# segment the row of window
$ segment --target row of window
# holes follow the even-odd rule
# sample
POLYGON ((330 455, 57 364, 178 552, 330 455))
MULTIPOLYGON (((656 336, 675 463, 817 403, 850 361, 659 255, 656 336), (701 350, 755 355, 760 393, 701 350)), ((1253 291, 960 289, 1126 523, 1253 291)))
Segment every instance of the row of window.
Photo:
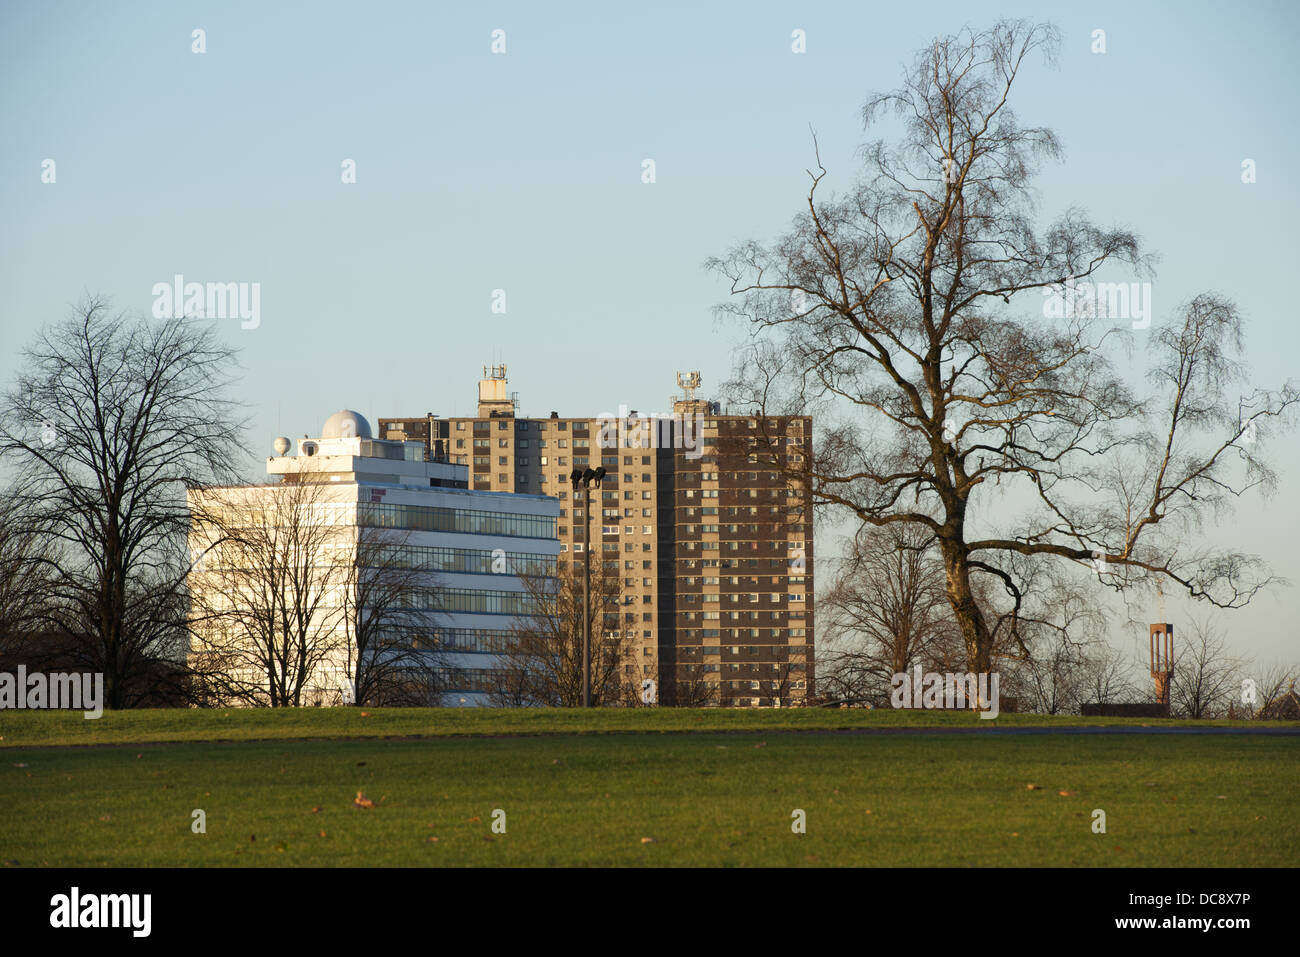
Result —
MULTIPOLYGON (((569 422, 557 420, 553 422, 542 421, 531 422, 527 420, 498 419, 498 431, 507 431, 513 423, 520 431, 527 431, 530 427, 539 432, 545 432, 550 424, 554 424, 557 431, 567 431, 569 422)), ((473 431, 489 431, 491 423, 487 421, 473 421, 473 431)), ((584 432, 589 430, 587 423, 579 421, 573 424, 573 432, 584 432)), ((455 425, 456 431, 464 431, 464 421, 457 421, 455 425)))
MULTIPOLYGON (((687 658, 694 656, 723 654, 724 645, 708 645, 694 646, 686 645, 679 648, 680 657, 687 658)), ((755 656, 760 654, 767 648, 788 648, 785 644, 771 645, 729 645, 730 655, 738 656, 743 652, 755 656)), ((732 629, 733 634, 728 637, 748 637, 759 638, 763 629, 732 629)), ((775 639, 781 637, 783 629, 768 629, 771 638, 775 639)), ((801 646, 788 649, 792 655, 802 655, 804 650, 801 646)), ((789 634, 794 634, 797 630, 791 629, 789 634)), ((803 635, 803 630, 799 628, 798 633, 803 635)))
POLYGON ((789 543, 773 540, 769 540, 765 542, 748 540, 746 541, 702 541, 698 542, 692 541, 678 542, 678 548, 687 551, 716 551, 720 550, 735 551, 743 550, 750 551, 756 551, 765 544, 769 550, 785 550, 792 548, 801 547, 802 543, 789 543))
MULTIPOLYGON (((736 585, 743 584, 760 585, 757 576, 680 576, 682 586, 707 585, 720 585, 723 577, 727 577, 727 584, 736 585)), ((770 576, 771 585, 776 585, 786 582, 792 584, 805 582, 805 576, 789 575, 791 576, 770 576)))
POLYGON ((697 567, 712 568, 737 568, 742 567, 759 568, 763 561, 767 561, 770 568, 782 568, 788 566, 788 559, 678 559, 683 568, 692 569, 697 567))
MULTIPOLYGON (((547 420, 535 420, 502 418, 497 420, 499 432, 510 430, 512 426, 519 431, 533 430, 544 433, 552 424, 557 431, 566 431, 570 423, 566 420, 553 419, 547 420)), ((766 419, 766 429, 780 429, 783 419, 791 433, 804 433, 804 419, 796 416, 787 417, 766 419)), ((744 427, 755 429, 760 428, 760 421, 755 418, 741 419, 724 417, 723 422, 729 431, 744 427)), ((626 421, 632 423, 664 421, 665 416, 629 416, 626 421)), ((718 431, 720 420, 714 418, 702 419, 704 430, 718 431)), ((486 431, 491 429, 491 421, 472 420, 474 431, 486 431)), ((573 422, 573 431, 589 431, 591 420, 578 420, 573 422)), ((455 421, 455 431, 465 431, 465 420, 455 421)), ((597 417, 597 426, 610 419, 597 417)))
POLYGON ((455 588, 436 588, 409 593, 402 596, 401 606, 409 609, 453 613, 492 614, 520 617, 537 614, 537 603, 531 595, 525 592, 455 588))
MULTIPOLYGON (((703 672, 707 673, 718 672, 721 670, 721 665, 716 663, 706 663, 704 664, 680 664, 679 666, 683 672, 694 673, 703 672)), ((793 664, 788 666, 789 672, 803 672, 806 670, 804 665, 800 664, 793 664)), ((729 671, 735 671, 739 670, 739 665, 731 665, 729 671)), ((775 668, 775 664, 768 667, 775 668)))
POLYGON ((362 503, 358 510, 358 524, 367 527, 393 528, 423 531, 438 531, 516 537, 554 539, 556 535, 556 521, 554 517, 456 508, 394 504, 362 503))
POLYGON ((486 629, 446 628, 416 630, 410 628, 410 642, 413 648, 433 651, 491 653, 502 653, 512 646, 512 638, 509 633, 486 629))
POLYGON ((540 575, 555 576, 556 557, 537 553, 427 546, 389 546, 382 549, 382 558, 398 567, 423 571, 480 574, 540 575))
MULTIPOLYGON (((761 632, 765 629, 755 628, 731 628, 727 629, 711 628, 702 628, 698 629, 681 629, 680 634, 684 640, 725 637, 734 639, 747 638, 759 638, 761 632)), ((791 636, 804 636, 805 630, 801 628, 797 629, 791 627, 788 631, 791 636)), ((778 637, 783 629, 772 628, 768 629, 773 637, 778 637)), ((790 618, 802 617, 802 613, 795 614, 791 613, 790 618)), ((750 617, 757 617, 757 612, 750 617)), ((773 614, 773 618, 779 617, 773 614)))

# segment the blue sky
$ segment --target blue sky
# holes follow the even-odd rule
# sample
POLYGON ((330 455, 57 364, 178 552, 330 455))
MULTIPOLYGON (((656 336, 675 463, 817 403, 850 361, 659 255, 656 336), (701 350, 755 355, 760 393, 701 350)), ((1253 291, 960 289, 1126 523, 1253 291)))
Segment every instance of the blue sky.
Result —
MULTIPOLYGON (((1289 213, 1300 207, 1296 177, 1300 7, 1290 3, 1021 5, 972 3, 480 4, 44 3, 0 7, 0 380, 13 377, 16 349, 85 292, 108 295, 120 309, 148 313, 153 285, 180 273, 190 280, 260 282, 261 326, 222 325, 246 369, 239 395, 254 416, 247 443, 257 462, 276 434, 303 435, 342 405, 377 416, 471 413, 481 365, 505 361, 526 414, 666 409, 676 370, 701 369, 706 393, 726 376, 740 329, 715 325, 711 309, 727 292, 700 264, 740 239, 774 237, 801 208, 815 127, 832 186, 847 186, 859 170, 860 106, 870 92, 895 87, 903 64, 933 36, 1015 15, 1052 19, 1065 37, 1058 70, 1031 65, 1015 94, 1022 119, 1057 129, 1067 160, 1039 177, 1045 213, 1081 203, 1098 221, 1132 226, 1161 260, 1154 287, 1157 318, 1194 293, 1211 288, 1238 300, 1248 320, 1248 353, 1257 382, 1274 385, 1293 375, 1300 335, 1284 290, 1300 245, 1289 213), (1242 159, 1257 161, 1257 183, 1240 182, 1242 159), (791 30, 807 32, 807 54, 791 53, 791 30), (356 160, 357 183, 340 183, 342 160, 356 160), (492 290, 506 290, 507 313, 490 312, 492 290), (506 31, 506 55, 491 54, 492 30, 506 31), (1106 30, 1107 53, 1091 53, 1091 32, 1106 30), (41 183, 42 160, 56 160, 56 183, 41 183), (193 29, 206 30, 206 53, 191 53, 193 29), (656 161, 656 183, 641 183, 642 160, 656 161)), ((1293 440, 1275 453, 1283 484, 1271 504, 1249 503, 1213 534, 1267 557, 1279 573, 1300 581, 1294 546, 1300 459, 1293 440)), ((1268 658, 1296 659, 1297 590, 1291 588, 1227 620, 1238 648, 1268 658)))

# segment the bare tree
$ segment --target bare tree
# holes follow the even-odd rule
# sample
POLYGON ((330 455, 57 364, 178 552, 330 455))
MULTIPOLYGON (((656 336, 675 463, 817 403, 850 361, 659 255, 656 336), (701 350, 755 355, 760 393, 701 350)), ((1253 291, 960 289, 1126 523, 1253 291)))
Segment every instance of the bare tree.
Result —
POLYGON ((1087 662, 1080 650, 1054 634, 1040 631, 1026 641, 1031 652, 1014 670, 1009 688, 1015 696, 1027 699, 1024 709, 1049 714, 1067 713, 1077 710, 1087 679, 1087 662))
POLYGON ((192 615, 192 667, 216 700, 232 699, 248 704, 290 708, 334 699, 347 673, 348 647, 344 598, 355 562, 355 546, 350 527, 330 519, 331 487, 324 483, 284 482, 268 486, 209 488, 192 491, 193 548, 201 558, 191 576, 192 615))
POLYGON ((1255 557, 1190 545, 1198 523, 1253 486, 1272 487, 1273 475, 1260 455, 1264 437, 1298 401, 1293 387, 1258 395, 1250 421, 1238 422, 1231 387, 1243 380, 1240 315, 1229 300, 1213 294, 1196 296, 1165 326, 1144 333, 1152 366, 1143 381, 1155 394, 1140 398, 1115 374, 1112 353, 1134 325, 1128 284, 1106 287, 1102 308, 1073 308, 1079 283, 1094 282, 1118 266, 1145 276, 1151 266, 1132 231, 1099 228, 1074 209, 1041 230, 1032 180, 1041 161, 1060 157, 1060 144, 1049 129, 1021 125, 1009 102, 1024 59, 1039 51, 1050 60, 1059 42, 1055 29, 1016 21, 938 39, 920 53, 899 90, 870 98, 863 112, 869 130, 891 113, 903 122, 898 142, 868 144, 866 178, 840 198, 818 195, 827 173, 818 158, 804 210, 788 233, 770 245, 747 241, 708 264, 730 283, 733 297, 719 312, 747 322, 753 337, 730 388, 733 401, 768 415, 815 412, 824 426, 810 472, 817 505, 845 510, 865 525, 917 525, 936 538, 945 571, 946 595, 963 637, 969 671, 989 672, 999 644, 1009 637, 1028 653, 1021 630, 1025 572, 1046 562, 1086 565, 1105 586, 1127 590, 1172 581, 1193 597, 1224 607, 1239 607, 1273 579, 1255 557), (981 580, 999 597, 995 607, 978 601, 981 580), (1003 518, 1002 497, 1018 505, 1016 519, 1003 518), (1053 307, 1065 295, 1072 308, 1053 307))
POLYGON ((1300 716, 1300 699, 1297 695, 1295 684, 1300 672, 1300 667, 1278 663, 1265 666, 1255 665, 1243 672, 1242 691, 1239 701, 1229 702, 1228 717, 1246 717, 1258 720, 1293 720, 1300 716), (1248 689, 1254 690, 1254 695, 1248 694, 1248 689))
POLYGON ((49 615, 50 560, 48 538, 43 536, 31 516, 24 513, 19 502, 10 496, 4 496, 0 501, 0 654, 4 659, 33 665, 40 652, 37 644, 38 634, 49 615))
POLYGON ((959 638, 945 594, 943 565, 932 548, 934 537, 919 527, 896 526, 888 527, 864 526, 849 544, 830 589, 820 598, 826 618, 826 636, 818 653, 822 699, 862 702, 888 698, 891 678, 921 663, 930 672, 936 664, 947 664, 949 647, 959 638))
POLYGON ((1084 662, 1081 686, 1081 700, 1100 703, 1124 703, 1134 700, 1137 696, 1131 662, 1126 660, 1124 655, 1102 642, 1084 662))
POLYGON ((1207 617, 1192 622, 1189 635, 1176 645, 1173 677, 1170 689, 1171 710, 1193 719, 1215 717, 1229 705, 1240 691, 1241 662, 1227 654, 1227 641, 1225 633, 1207 617))
POLYGON ((342 620, 346 644, 347 675, 353 686, 349 701, 358 705, 431 705, 439 700, 441 655, 435 622, 440 592, 435 571, 418 564, 407 546, 411 535, 405 530, 363 527, 359 530, 355 560, 348 568, 342 590, 342 620))
POLYGON ((678 665, 665 688, 660 689, 661 702, 666 706, 700 708, 720 705, 722 698, 720 680, 710 680, 703 672, 697 670, 681 671, 684 666, 678 665))
POLYGON ((16 464, 15 494, 48 543, 39 557, 49 584, 42 627, 64 635, 83 668, 104 673, 106 706, 116 709, 130 705, 153 663, 175 654, 183 639, 184 542, 188 520, 182 484, 227 478, 239 456, 234 404, 222 397, 234 365, 233 351, 219 343, 211 325, 185 320, 147 321, 111 314, 105 300, 89 299, 66 321, 45 330, 23 354, 23 370, 0 404, 0 453, 16 464))
MULTIPOLYGON (((505 663, 495 698, 502 703, 518 697, 539 704, 575 707, 582 705, 584 587, 580 561, 562 564, 555 576, 527 572, 521 575, 531 610, 516 619, 503 659, 505 663)), ((621 629, 622 582, 617 567, 608 568, 602 560, 591 565, 590 633, 591 703, 595 706, 622 702, 627 692, 620 673, 630 642, 621 629)))
POLYGON ((795 682, 806 675, 806 671, 799 667, 800 663, 791 659, 788 647, 776 646, 772 649, 776 661, 752 662, 750 671, 740 672, 745 676, 730 682, 720 682, 720 688, 716 685, 706 687, 719 688, 699 704, 713 703, 717 699, 724 706, 749 706, 755 698, 761 704, 766 698, 774 707, 789 706, 794 699, 795 682))
POLYGON ((1255 693, 1252 697, 1245 694, 1246 688, 1242 688, 1244 709, 1237 708, 1235 701, 1229 711, 1245 710, 1246 716, 1256 718, 1268 718, 1277 716, 1279 704, 1289 695, 1293 695, 1295 682, 1300 671, 1296 666, 1276 663, 1265 666, 1253 666, 1243 672, 1243 682, 1248 677, 1252 682, 1255 693))

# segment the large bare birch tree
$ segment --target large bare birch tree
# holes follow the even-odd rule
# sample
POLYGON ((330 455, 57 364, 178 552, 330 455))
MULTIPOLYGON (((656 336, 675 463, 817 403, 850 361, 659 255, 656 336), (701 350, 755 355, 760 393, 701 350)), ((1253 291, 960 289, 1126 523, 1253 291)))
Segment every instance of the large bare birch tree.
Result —
POLYGON ((970 670, 989 672, 995 648, 1007 637, 1021 645, 1022 572, 1045 562, 1072 562, 1114 589, 1175 585, 1193 597, 1227 608, 1243 605, 1272 577, 1254 556, 1201 544, 1199 524, 1251 488, 1271 486, 1273 476, 1260 451, 1297 400, 1293 387, 1255 394, 1249 419, 1239 422, 1235 388, 1246 381, 1240 358, 1243 319, 1228 297, 1201 293, 1146 330, 1111 308, 1045 308, 1057 297, 1074 295, 1079 283, 1148 277, 1150 265, 1133 231, 1097 226, 1075 207, 1044 225, 1032 185, 1039 163, 1061 156, 1053 131, 1021 122, 1012 109, 1012 93, 1027 58, 1052 54, 1058 42, 1054 28, 1017 21, 939 38, 919 53, 898 90, 870 97, 863 110, 867 130, 890 133, 865 147, 866 174, 842 196, 824 195, 826 170, 818 159, 803 211, 778 241, 742 243, 708 265, 730 283, 733 295, 719 310, 746 322, 753 337, 732 387, 732 400, 767 414, 816 413, 822 426, 810 472, 818 505, 840 509, 867 526, 914 525, 935 541, 943 561, 946 594, 961 631, 970 670), (1119 372, 1119 350, 1129 336, 1138 336, 1149 365, 1138 390, 1119 372), (978 601, 981 581, 1001 600, 993 604, 978 601))

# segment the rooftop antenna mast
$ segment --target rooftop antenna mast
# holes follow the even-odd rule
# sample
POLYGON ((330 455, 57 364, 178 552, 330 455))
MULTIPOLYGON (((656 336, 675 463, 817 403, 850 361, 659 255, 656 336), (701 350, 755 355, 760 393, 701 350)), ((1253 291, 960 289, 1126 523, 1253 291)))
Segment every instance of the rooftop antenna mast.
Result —
POLYGON ((701 374, 698 370, 685 373, 678 371, 676 375, 677 384, 684 394, 682 398, 674 396, 671 401, 675 403, 679 401, 691 402, 695 401, 695 391, 701 387, 701 374))

